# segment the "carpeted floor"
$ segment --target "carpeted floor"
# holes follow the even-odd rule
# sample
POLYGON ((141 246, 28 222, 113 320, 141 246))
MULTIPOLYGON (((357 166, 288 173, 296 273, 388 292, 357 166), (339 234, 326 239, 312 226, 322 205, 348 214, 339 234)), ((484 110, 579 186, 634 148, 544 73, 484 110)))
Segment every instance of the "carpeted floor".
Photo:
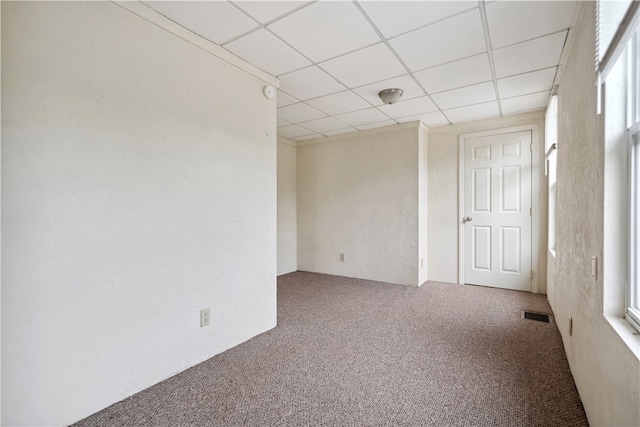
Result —
POLYGON ((521 318, 521 309, 551 313, 545 296, 498 289, 429 282, 418 288, 312 273, 297 272, 278 277, 278 323, 277 327, 81 421, 78 426, 204 425, 258 426, 367 426, 390 425, 417 426, 580 426, 588 424, 570 372, 556 325, 521 318))

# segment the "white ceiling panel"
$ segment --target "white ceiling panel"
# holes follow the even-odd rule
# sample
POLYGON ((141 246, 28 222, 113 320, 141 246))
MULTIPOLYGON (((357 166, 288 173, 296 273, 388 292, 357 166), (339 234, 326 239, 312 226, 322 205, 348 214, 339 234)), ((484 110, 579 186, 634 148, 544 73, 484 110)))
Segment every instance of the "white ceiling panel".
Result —
POLYGON ((497 117, 499 113, 497 101, 462 107, 443 111, 451 121, 453 123, 457 123, 494 117, 497 117))
POLYGON ((391 120, 385 120, 387 121, 378 122, 365 125, 361 125, 356 128, 359 130, 366 130, 381 127, 397 124, 395 121, 391 120))
POLYGON ((258 24, 228 2, 218 1, 211 2, 197 1, 149 1, 144 3, 173 21, 209 40, 217 44, 222 44, 227 41, 246 33, 252 29, 257 28, 258 24))
POLYGON ((477 1, 358 1, 365 12, 384 36, 388 38, 432 23, 478 6, 477 1))
POLYGON ((320 62, 363 47, 380 41, 379 37, 363 16, 351 2, 320 1, 313 4, 268 26, 273 31, 288 42, 303 54, 316 62, 320 62))
POLYGON ((324 134, 328 136, 342 134, 358 131, 356 130, 358 129, 351 127, 348 128, 340 129, 339 130, 323 132, 324 134))
POLYGON ((280 90, 278 90, 277 95, 277 106, 278 108, 293 104, 299 102, 299 100, 285 93, 280 90))
POLYGON ((385 104, 377 108, 393 119, 414 115, 417 113, 421 114, 435 111, 437 108, 431 100, 426 96, 403 101, 392 104, 385 104))
POLYGON ((573 25, 578 2, 554 1, 462 1, 356 0, 348 1, 220 0, 216 1, 163 1, 145 2, 150 6, 187 29, 220 45, 236 56, 278 78, 280 85, 277 98, 277 126, 281 135, 292 139, 311 138, 421 119, 427 126, 437 126, 544 108, 573 25), (378 96, 379 91, 397 87, 404 91, 401 101, 393 105, 384 105, 378 96), (496 100, 496 83, 501 101, 496 100))
POLYGON ((303 103, 299 103, 283 107, 278 109, 278 117, 279 117, 291 123, 297 123, 305 121, 308 121, 323 117, 325 116, 325 114, 303 103))
POLYGON ((486 5, 487 20, 491 42, 494 49, 517 43, 570 28, 574 11, 578 2, 568 1, 521 1, 517 2, 499 1, 486 5))
POLYGON ((306 59, 301 55, 265 29, 260 29, 223 46, 243 59, 272 75, 276 76, 311 65, 311 62, 306 59))
POLYGON ((405 69, 385 44, 379 42, 379 44, 362 49, 320 64, 322 68, 348 87, 352 87, 370 83, 398 76, 406 73, 405 69))
POLYGON ((372 107, 371 105, 349 90, 342 92, 310 100, 306 102, 312 106, 329 115, 335 115, 345 113, 351 111, 364 109, 372 107))
POLYGON ((403 123, 419 120, 423 122, 426 126, 436 126, 440 125, 449 124, 449 122, 445 116, 439 111, 436 111, 431 113, 411 116, 400 118, 402 119, 397 119, 398 122, 403 123))
POLYGON ((307 135, 299 137, 297 137, 293 138, 297 141, 302 141, 320 138, 324 137, 324 135, 318 134, 317 133, 315 134, 307 135))
POLYGON ((557 65, 566 39, 567 31, 550 35, 494 51, 493 54, 496 74, 497 78, 505 77, 513 75, 532 71, 557 65))
POLYGON ((546 108, 549 97, 549 92, 547 91, 511 98, 500 100, 503 114, 512 114, 529 111, 532 111, 546 108))
POLYGON ((364 110, 356 111, 335 116, 336 118, 352 126, 358 127, 360 126, 389 120, 389 117, 384 114, 375 108, 371 108, 364 110))
POLYGON ((276 19, 281 17, 302 6, 305 4, 310 4, 310 2, 300 1, 276 1, 272 0, 266 1, 246 1, 234 1, 233 3, 242 9, 262 24, 267 24, 276 19))
POLYGON ((280 88, 284 91, 302 100, 313 98, 345 90, 346 88, 325 72, 316 66, 314 66, 280 76, 280 88))
POLYGON ((296 125, 292 125, 290 126, 282 127, 277 130, 278 135, 287 138, 293 139, 301 136, 308 135, 312 134, 313 132, 309 130, 296 125))
POLYGON ((390 40, 392 46, 411 70, 415 71, 485 52, 486 48, 482 23, 478 8, 472 10, 425 27, 390 40))
POLYGON ((312 130, 316 132, 324 133, 324 132, 342 129, 349 127, 348 125, 334 118, 330 117, 327 117, 319 119, 302 123, 300 125, 312 130))
POLYGON ((376 106, 384 105, 378 95, 379 92, 385 89, 392 88, 399 88, 403 90, 402 100, 405 100, 421 96, 424 96, 424 92, 409 74, 375 83, 354 89, 355 92, 373 105, 376 106))
POLYGON ((453 108, 496 100, 495 91, 493 82, 487 82, 479 84, 465 87, 432 95, 433 100, 440 108, 445 110, 453 108))
POLYGON ((530 94, 551 89, 556 73, 556 67, 554 67, 543 70, 519 75, 497 80, 500 98, 509 98, 517 96, 530 94))
POLYGON ((478 55, 428 69, 415 73, 415 76, 425 89, 431 94, 470 85, 492 80, 491 68, 489 62, 488 56, 486 53, 478 55))

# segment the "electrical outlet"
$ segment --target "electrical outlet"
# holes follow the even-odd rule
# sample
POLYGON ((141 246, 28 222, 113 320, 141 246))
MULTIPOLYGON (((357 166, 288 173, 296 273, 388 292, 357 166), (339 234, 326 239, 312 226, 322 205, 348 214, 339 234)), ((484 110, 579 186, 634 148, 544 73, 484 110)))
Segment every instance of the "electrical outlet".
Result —
POLYGON ((344 253, 341 253, 340 256, 340 261, 344 262, 345 261, 345 257, 344 253))
POLYGON ((597 280, 597 258, 596 256, 592 256, 591 261, 591 274, 593 279, 596 280, 597 280))
POLYGON ((205 308, 200 311, 200 327, 208 326, 210 323, 210 308, 205 308))

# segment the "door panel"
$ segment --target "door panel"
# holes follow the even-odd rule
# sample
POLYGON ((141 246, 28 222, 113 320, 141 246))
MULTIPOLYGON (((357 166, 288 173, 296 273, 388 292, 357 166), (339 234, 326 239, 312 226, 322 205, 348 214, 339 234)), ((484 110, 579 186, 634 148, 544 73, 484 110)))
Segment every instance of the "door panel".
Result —
POLYGON ((463 224, 464 242, 464 279, 465 283, 530 291, 531 287, 531 172, 531 130, 466 139, 464 146, 464 216, 463 224))

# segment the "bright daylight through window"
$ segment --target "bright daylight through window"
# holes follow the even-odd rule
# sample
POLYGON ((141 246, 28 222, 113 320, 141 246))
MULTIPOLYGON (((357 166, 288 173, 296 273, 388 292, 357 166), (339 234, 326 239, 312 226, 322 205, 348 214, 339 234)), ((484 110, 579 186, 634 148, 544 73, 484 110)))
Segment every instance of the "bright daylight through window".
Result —
POLYGON ((637 31, 629 42, 628 50, 627 109, 629 164, 629 229, 630 233, 629 246, 629 279, 627 292, 626 317, 636 328, 640 330, 640 107, 640 97, 639 93, 640 81, 640 58, 639 39, 640 35, 637 31))

